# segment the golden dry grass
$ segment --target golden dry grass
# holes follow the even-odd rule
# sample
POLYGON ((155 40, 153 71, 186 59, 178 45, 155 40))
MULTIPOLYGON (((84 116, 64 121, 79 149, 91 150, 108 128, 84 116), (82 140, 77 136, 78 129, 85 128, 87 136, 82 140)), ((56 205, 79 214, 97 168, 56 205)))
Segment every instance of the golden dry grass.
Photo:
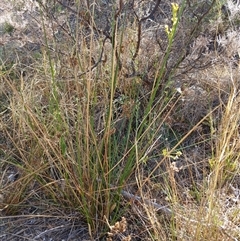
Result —
MULTIPOLYGON (((163 25, 171 23, 171 5, 164 1, 148 2, 142 1, 132 8, 126 1, 119 1, 112 10, 102 3, 90 7, 82 3, 65 6, 51 2, 49 8, 41 4, 42 14, 39 19, 42 25, 41 48, 36 52, 28 52, 31 65, 23 67, 25 63, 20 57, 13 62, 3 59, 0 75, 0 113, 0 154, 1 162, 0 199, 2 240, 40 240, 46 238, 75 240, 79 238, 89 240, 215 240, 236 240, 240 239, 239 220, 239 125, 240 121, 239 100, 239 66, 225 53, 238 43, 228 45, 216 37, 223 49, 209 47, 221 19, 220 2, 215 5, 202 5, 196 1, 180 9, 181 16, 171 43, 163 25), (165 15, 155 9, 154 17, 147 22, 144 18, 144 9, 150 5, 165 9, 165 15), (109 32, 103 32, 105 26, 100 10, 104 10, 109 22, 109 32), (67 18, 81 7, 85 11, 80 11, 74 23, 67 18), (198 9, 198 15, 191 25, 188 13, 198 9), (34 223, 35 233, 26 228, 27 222, 34 223), (205 37, 201 32, 202 27, 207 29, 205 37), (7 228, 6 221, 16 225, 7 228), (41 225, 49 219, 48 226, 41 225), (48 12, 51 6, 56 12, 48 12)), ((232 25, 238 23, 233 19, 229 18, 232 25)))

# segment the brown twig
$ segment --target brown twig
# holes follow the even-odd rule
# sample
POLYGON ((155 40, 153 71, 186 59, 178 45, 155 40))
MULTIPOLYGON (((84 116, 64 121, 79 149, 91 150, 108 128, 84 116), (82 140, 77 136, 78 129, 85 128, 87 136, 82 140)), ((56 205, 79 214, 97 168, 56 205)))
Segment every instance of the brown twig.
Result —
POLYGON ((161 1, 162 0, 157 0, 154 8, 148 16, 144 17, 139 20, 137 14, 135 13, 136 16, 138 20, 138 35, 137 44, 136 48, 135 53, 133 56, 132 61, 134 62, 136 58, 138 55, 140 47, 141 42, 142 26, 142 22, 152 17, 153 15, 156 11, 161 1))

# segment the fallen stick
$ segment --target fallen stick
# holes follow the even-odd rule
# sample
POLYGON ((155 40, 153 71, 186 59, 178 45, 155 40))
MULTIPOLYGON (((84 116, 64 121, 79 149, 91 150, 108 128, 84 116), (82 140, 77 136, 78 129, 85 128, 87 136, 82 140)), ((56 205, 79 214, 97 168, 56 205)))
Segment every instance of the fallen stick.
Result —
POLYGON ((126 191, 122 190, 121 192, 122 196, 128 200, 132 200, 137 201, 142 204, 146 204, 153 207, 157 209, 156 211, 158 211, 165 214, 169 216, 170 216, 174 213, 167 207, 167 205, 164 206, 150 200, 141 198, 141 197, 130 193, 126 191))

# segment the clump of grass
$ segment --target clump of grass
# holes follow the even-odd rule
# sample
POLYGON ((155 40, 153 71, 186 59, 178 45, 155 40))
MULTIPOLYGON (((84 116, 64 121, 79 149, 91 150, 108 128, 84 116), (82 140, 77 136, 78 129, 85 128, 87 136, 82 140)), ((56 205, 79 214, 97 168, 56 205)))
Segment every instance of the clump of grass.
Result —
MULTIPOLYGON (((219 86, 216 90, 212 84, 207 83, 187 83, 186 89, 179 94, 175 88, 177 79, 184 76, 183 66, 200 82, 200 70, 202 63, 196 67, 199 75, 193 70, 193 65, 203 60, 202 43, 194 49, 189 46, 194 36, 198 35, 202 19, 213 9, 214 4, 202 7, 204 14, 195 21, 193 29, 188 30, 186 42, 180 39, 184 32, 181 23, 187 5, 185 0, 181 5, 171 4, 172 14, 167 26, 159 26, 164 37, 161 43, 156 44, 143 28, 147 26, 146 19, 152 19, 158 8, 161 1, 156 1, 155 7, 147 18, 141 16, 144 3, 137 9, 128 9, 122 0, 110 12, 106 12, 111 30, 101 30, 99 24, 95 19, 99 9, 79 2, 75 8, 71 8, 71 13, 78 13, 74 23, 69 24, 61 33, 62 41, 55 36, 55 32, 44 23, 49 14, 41 3, 44 43, 40 57, 35 64, 31 77, 19 73, 17 82, 6 72, 2 72, 1 79, 4 84, 4 93, 9 99, 7 119, 1 118, 2 128, 12 145, 11 158, 5 155, 5 165, 16 166, 20 178, 3 186, 3 204, 1 208, 7 215, 20 214, 25 207, 26 201, 30 200, 34 206, 39 200, 60 209, 69 209, 80 214, 88 225, 90 235, 92 239, 105 235, 110 227, 108 239, 118 238, 128 240, 135 235, 122 235, 126 230, 126 219, 117 220, 128 212, 137 220, 140 227, 136 227, 140 237, 152 240, 218 240, 227 238, 226 230, 222 223, 215 220, 224 217, 219 209, 218 191, 229 183, 239 170, 238 140, 237 142, 239 117, 237 97, 238 87, 233 80, 232 91, 227 94, 227 101, 221 99, 222 90, 219 86), (201 101, 209 101, 198 118, 194 118, 191 108, 201 101), (202 99, 198 98, 196 90, 186 102, 188 89, 198 90, 198 85, 207 86, 202 99), (175 47, 187 43, 191 54, 185 55, 185 48, 179 54, 175 47), (198 157, 190 156, 191 160, 187 158, 192 146, 196 146, 198 157), (219 99, 220 105, 212 106, 213 98, 208 97, 214 93, 219 99), (215 123, 213 119, 217 110, 221 111, 220 119, 215 123), (146 56, 157 49, 160 55, 146 56), (143 49, 150 44, 154 45, 153 49, 143 49), (137 195, 125 193, 126 188, 137 195), (129 15, 120 15, 126 10, 129 15), (85 11, 76 12, 79 7, 85 11), (190 67, 185 64, 192 60, 190 67), (135 16, 134 22, 129 16, 135 16), (129 197, 127 201, 121 197, 129 197), (187 101, 186 108, 182 108, 187 101)), ((55 15, 61 14, 58 7, 55 15)))
MULTIPOLYGON (((34 74, 33 78, 26 80, 20 75, 20 85, 16 86, 14 81, 9 80, 7 75, 2 76, 11 90, 11 97, 9 109, 11 113, 11 121, 14 128, 12 132, 6 125, 6 131, 15 147, 17 160, 6 160, 12 165, 17 165, 21 178, 12 185, 13 192, 6 191, 5 203, 8 203, 4 211, 8 214, 15 214, 27 196, 32 187, 31 181, 38 186, 37 191, 54 205, 58 205, 77 210, 83 215, 89 225, 89 231, 93 236, 104 227, 104 217, 114 220, 119 216, 120 196, 120 190, 131 174, 135 165, 133 157, 127 157, 127 153, 133 148, 130 142, 130 128, 134 119, 128 121, 126 136, 120 140, 120 136, 114 126, 114 99, 118 78, 118 64, 115 60, 116 45, 112 50, 112 59, 108 68, 109 76, 104 76, 105 80, 98 83, 100 76, 96 75, 91 71, 81 78, 75 75, 72 79, 59 80, 57 74, 56 63, 48 49, 42 53, 42 62, 39 67, 39 72, 34 74), (102 125, 97 128, 98 118, 101 118, 102 125), (18 190, 18 195, 15 195, 15 190, 18 190), (104 94, 99 97, 99 92, 104 94), (96 111, 100 112, 98 116, 96 111)), ((90 48, 85 55, 83 50, 77 49, 75 53, 76 58, 74 72, 78 67, 83 71, 88 72, 87 67, 95 50, 93 35, 91 35, 89 42, 90 48)), ((45 43, 47 47, 50 41, 45 30, 45 43)))

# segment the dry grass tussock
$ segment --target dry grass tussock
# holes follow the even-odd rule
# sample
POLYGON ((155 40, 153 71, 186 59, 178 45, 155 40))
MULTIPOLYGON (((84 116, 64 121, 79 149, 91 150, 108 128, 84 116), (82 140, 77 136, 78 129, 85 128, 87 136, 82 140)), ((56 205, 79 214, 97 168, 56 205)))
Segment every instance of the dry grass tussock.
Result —
POLYGON ((20 18, 10 20, 4 15, 5 22, 0 22, 0 55, 1 59, 0 80, 0 221, 1 240, 197 240, 240 240, 240 211, 239 136, 240 113, 239 80, 239 4, 230 0, 223 5, 222 1, 107 1, 30 1, 8 3, 3 9, 4 14, 11 12, 20 18))

